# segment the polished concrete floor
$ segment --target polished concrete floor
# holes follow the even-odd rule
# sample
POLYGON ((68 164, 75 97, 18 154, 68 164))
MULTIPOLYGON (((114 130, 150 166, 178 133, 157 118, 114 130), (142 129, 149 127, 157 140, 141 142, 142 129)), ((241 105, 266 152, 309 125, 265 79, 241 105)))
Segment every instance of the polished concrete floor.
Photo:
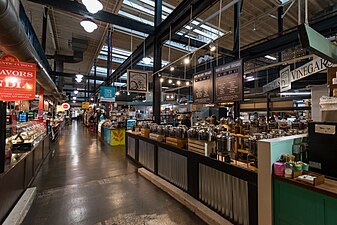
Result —
POLYGON ((193 225, 204 224, 198 217, 145 179, 137 174, 137 168, 129 161, 125 157, 124 147, 112 147, 98 140, 97 137, 79 123, 75 122, 64 130, 57 143, 53 146, 54 150, 43 164, 32 186, 36 186, 38 191, 37 197, 23 222, 24 225, 66 225, 70 224, 93 225, 162 225, 189 224, 193 225))

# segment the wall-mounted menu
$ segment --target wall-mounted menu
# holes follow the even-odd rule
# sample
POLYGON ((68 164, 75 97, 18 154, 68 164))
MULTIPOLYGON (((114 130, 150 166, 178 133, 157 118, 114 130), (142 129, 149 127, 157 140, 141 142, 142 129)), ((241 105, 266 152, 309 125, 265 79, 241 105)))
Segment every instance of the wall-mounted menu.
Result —
POLYGON ((223 102, 234 101, 239 101, 243 100, 243 64, 242 60, 238 60, 215 68, 215 76, 214 80, 216 93, 215 94, 215 103, 223 102))
POLYGON ((212 70, 207 70, 207 71, 194 75, 193 80, 193 99, 194 103, 209 103, 213 102, 213 79, 212 70))

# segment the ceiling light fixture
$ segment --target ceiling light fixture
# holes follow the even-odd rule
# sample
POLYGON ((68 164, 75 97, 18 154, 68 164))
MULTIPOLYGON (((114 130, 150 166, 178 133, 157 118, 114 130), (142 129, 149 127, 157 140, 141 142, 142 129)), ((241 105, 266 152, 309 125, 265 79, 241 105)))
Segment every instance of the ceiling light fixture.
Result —
POLYGON ((209 46, 211 52, 214 52, 216 49, 216 47, 214 43, 212 41, 209 46))
POLYGON ((187 57, 183 59, 185 60, 183 61, 185 65, 189 64, 190 63, 190 59, 191 58, 187 57))
POLYGON ((170 68, 171 73, 172 72, 176 69, 172 66, 170 68))
POLYGON ((186 83, 186 86, 189 86, 190 84, 190 82, 188 80, 186 83))
POLYGON ((91 98, 91 101, 94 101, 94 98, 91 98))
POLYGON ((71 102, 76 103, 76 101, 74 100, 71 102))
POLYGON ((82 80, 83 79, 79 78, 74 79, 79 83, 83 82, 82 81, 82 80))
POLYGON ((281 95, 279 96, 298 96, 307 95, 311 95, 311 92, 284 92, 279 94, 281 95))
POLYGON ((164 78, 160 78, 160 82, 163 83, 164 82, 164 78))
POLYGON ((78 98, 75 96, 74 95, 73 100, 76 100, 78 98))
POLYGON ((78 90, 74 90, 74 94, 77 95, 78 94, 78 90))
POLYGON ((97 0, 82 0, 82 2, 86 7, 86 8, 90 13, 94 14, 103 9, 103 6, 101 2, 97 0))
POLYGON ((181 81, 179 79, 177 82, 177 85, 181 85, 181 81))
POLYGON ((172 79, 169 79, 168 82, 170 84, 173 82, 172 79))
POLYGON ((83 20, 80 23, 80 24, 84 29, 86 32, 91 33, 98 28, 97 24, 92 20, 88 18, 83 20))
POLYGON ((83 75, 81 74, 76 74, 76 76, 75 74, 76 78, 82 79, 83 77, 83 75))
POLYGON ((151 64, 152 60, 150 57, 144 57, 143 60, 144 64, 148 64, 146 65, 151 64))
POLYGON ((277 60, 277 58, 269 55, 267 55, 264 57, 271 60, 275 60, 273 61, 277 60))
POLYGON ((120 92, 118 90, 115 95, 118 96, 120 95, 120 92))

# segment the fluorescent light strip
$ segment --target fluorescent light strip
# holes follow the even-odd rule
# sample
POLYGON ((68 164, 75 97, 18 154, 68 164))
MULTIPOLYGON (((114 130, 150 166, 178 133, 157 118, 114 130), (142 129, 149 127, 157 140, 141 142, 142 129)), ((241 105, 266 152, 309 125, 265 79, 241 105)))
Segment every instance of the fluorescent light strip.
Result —
POLYGON ((311 95, 311 92, 284 92, 279 94, 282 96, 298 96, 307 95, 311 95))
POLYGON ((267 55, 264 57, 271 60, 275 60, 273 61, 277 60, 277 58, 269 55, 267 55))

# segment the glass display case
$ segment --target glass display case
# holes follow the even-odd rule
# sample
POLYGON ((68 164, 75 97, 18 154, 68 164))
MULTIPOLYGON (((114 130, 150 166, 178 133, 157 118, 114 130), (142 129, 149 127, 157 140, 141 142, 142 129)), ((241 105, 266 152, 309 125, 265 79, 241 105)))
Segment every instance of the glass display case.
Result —
POLYGON ((23 123, 16 125, 16 134, 12 136, 6 138, 7 149, 8 148, 9 148, 14 152, 28 151, 30 150, 35 146, 43 139, 46 134, 46 127, 44 123, 38 122, 26 122, 28 123, 23 123))

